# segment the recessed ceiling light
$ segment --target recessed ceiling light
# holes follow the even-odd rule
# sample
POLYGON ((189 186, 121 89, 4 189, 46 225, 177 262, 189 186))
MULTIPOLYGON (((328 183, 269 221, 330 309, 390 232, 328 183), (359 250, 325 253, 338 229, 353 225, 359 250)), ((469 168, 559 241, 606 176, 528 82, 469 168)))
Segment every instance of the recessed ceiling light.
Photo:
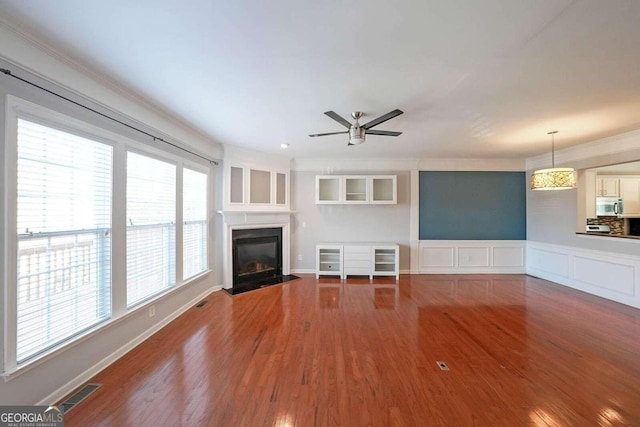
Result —
POLYGON ((280 149, 281 148, 285 149, 289 147, 290 144, 286 143, 281 143, 280 145, 280 149))

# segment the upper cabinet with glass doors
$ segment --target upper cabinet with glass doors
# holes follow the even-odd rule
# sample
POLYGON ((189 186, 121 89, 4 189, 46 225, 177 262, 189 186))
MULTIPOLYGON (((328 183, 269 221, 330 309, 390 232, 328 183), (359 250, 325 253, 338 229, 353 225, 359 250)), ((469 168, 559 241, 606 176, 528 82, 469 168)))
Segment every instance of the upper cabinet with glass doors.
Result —
POLYGON ((397 176, 393 175, 318 175, 316 178, 316 204, 397 204, 397 176))
POLYGON ((288 210, 290 205, 289 200, 289 170, 271 170, 266 168, 235 164, 230 164, 225 168, 224 191, 224 209, 241 211, 246 210, 288 210))

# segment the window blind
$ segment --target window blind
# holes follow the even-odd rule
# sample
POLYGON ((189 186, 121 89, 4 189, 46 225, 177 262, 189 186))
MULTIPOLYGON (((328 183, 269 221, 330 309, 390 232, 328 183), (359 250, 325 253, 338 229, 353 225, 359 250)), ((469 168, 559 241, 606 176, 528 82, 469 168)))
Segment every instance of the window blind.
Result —
POLYGON ((187 279, 207 270, 207 175, 184 167, 183 172, 183 219, 184 223, 183 232, 183 279, 187 279))
POLYGON ((127 307, 132 306, 174 285, 176 280, 175 263, 176 165, 131 152, 127 152, 127 185, 126 202, 127 224, 127 307))
POLYGON ((111 242, 112 146, 26 120, 18 119, 17 134, 17 293, 16 345, 17 363, 22 362, 83 331, 111 317, 111 242))

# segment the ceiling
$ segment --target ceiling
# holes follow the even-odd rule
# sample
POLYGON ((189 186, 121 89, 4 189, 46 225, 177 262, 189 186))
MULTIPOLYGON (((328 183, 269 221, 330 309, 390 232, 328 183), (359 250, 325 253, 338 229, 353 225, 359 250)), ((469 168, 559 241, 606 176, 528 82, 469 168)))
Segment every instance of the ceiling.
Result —
POLYGON ((201 0, 114 0, 99 2, 80 0, 0 0, 0 14, 8 21, 33 34, 72 59, 104 75, 219 142, 300 158, 314 157, 475 158, 525 158, 551 151, 548 131, 557 129, 556 148, 561 148, 640 128, 640 0, 563 0, 355 0, 351 1, 247 0, 223 1, 201 0), (365 111, 362 124, 397 107, 406 113, 375 128, 404 132, 400 137, 368 136, 365 144, 347 147, 347 134, 310 139, 307 134, 345 130, 322 113, 331 109, 349 120, 351 111, 365 111), (281 143, 291 144, 285 151, 279 148, 281 143))

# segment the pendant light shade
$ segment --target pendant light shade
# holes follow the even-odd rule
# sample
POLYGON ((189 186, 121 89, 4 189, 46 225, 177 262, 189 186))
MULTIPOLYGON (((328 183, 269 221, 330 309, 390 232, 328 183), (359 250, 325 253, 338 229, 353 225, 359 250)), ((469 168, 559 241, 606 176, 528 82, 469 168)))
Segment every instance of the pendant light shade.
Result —
POLYGON ((576 171, 572 168, 555 168, 554 153, 554 135, 559 131, 552 131, 547 133, 552 136, 552 168, 536 170, 531 177, 531 190, 563 190, 576 188, 576 171))

